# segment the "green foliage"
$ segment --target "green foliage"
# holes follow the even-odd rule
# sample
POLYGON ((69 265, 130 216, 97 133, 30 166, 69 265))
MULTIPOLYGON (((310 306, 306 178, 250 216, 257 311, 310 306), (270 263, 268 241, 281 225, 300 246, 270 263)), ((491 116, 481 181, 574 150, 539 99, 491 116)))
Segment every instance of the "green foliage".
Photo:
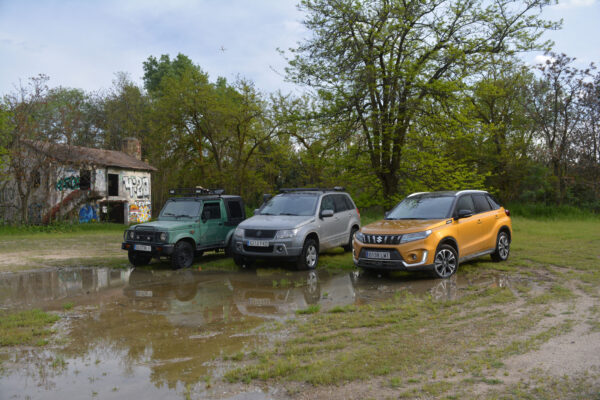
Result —
POLYGON ((33 344, 38 343, 42 345, 46 343, 42 340, 49 336, 52 332, 47 329, 48 326, 57 321, 59 317, 55 315, 48 314, 38 309, 12 313, 4 311, 0 313, 0 346, 11 346, 25 344, 33 344))

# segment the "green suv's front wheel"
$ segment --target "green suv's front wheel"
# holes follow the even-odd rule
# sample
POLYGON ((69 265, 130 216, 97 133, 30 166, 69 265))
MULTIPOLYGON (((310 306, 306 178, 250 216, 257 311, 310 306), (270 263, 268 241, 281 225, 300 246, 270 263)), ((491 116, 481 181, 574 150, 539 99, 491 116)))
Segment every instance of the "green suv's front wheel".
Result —
POLYGON ((194 251, 193 247, 189 242, 185 241, 180 241, 175 245, 171 259, 171 264, 173 269, 187 268, 191 266, 193 262, 194 258, 194 251))

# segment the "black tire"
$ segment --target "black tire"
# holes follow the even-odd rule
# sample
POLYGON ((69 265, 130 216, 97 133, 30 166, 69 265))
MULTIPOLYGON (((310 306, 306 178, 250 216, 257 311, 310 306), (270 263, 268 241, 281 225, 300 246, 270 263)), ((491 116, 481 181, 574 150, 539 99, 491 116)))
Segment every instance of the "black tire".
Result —
POLYGON ((353 226, 350 233, 349 240, 347 244, 343 246, 344 251, 348 252, 352 250, 353 245, 353 241, 354 235, 358 230, 359 229, 355 226, 353 226))
POLYGON ((434 263, 432 272, 435 277, 443 279, 447 279, 455 273, 458 267, 459 263, 457 253, 453 247, 449 245, 445 244, 438 246, 434 258, 434 263))
POLYGON ((152 258, 152 255, 148 253, 145 253, 132 250, 128 250, 128 258, 130 263, 135 266, 144 266, 149 264, 152 258))
POLYGON ((238 267, 245 268, 249 267, 253 264, 254 260, 245 258, 242 256, 234 253, 232 257, 234 262, 238 267))
POLYGON ((226 256, 232 256, 235 254, 234 249, 234 242, 233 237, 230 237, 229 241, 228 242, 224 248, 224 252, 226 256))
POLYGON ((319 252, 318 245, 316 241, 311 238, 305 240, 303 248, 300 257, 297 259, 296 264, 297 268, 301 270, 311 269, 315 269, 317 265, 319 252))
POLYGON ((495 252, 491 254, 491 257, 494 262, 506 261, 508 259, 510 252, 510 240, 508 234, 504 231, 498 232, 496 243, 496 247, 495 252))
POLYGON ((171 256, 171 265, 173 269, 187 268, 191 266, 194 260, 194 251, 193 247, 189 242, 185 241, 181 241, 176 244, 172 255, 171 256))

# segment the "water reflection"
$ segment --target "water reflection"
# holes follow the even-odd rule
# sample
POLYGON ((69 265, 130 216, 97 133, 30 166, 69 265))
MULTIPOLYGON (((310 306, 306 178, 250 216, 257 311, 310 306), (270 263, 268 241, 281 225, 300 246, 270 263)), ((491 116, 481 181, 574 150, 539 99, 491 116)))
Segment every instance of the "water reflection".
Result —
POLYGON ((293 318, 297 311, 318 303, 322 312, 341 306, 382 301, 403 292, 431 296, 434 300, 442 301, 456 299, 464 288, 474 285, 488 287, 510 285, 510 279, 505 276, 489 276, 468 280, 459 274, 447 280, 436 280, 415 275, 383 276, 355 271, 291 271, 283 269, 259 269, 235 272, 208 272, 189 269, 176 271, 147 269, 113 270, 106 268, 65 268, 0 275, 0 300, 5 308, 41 307, 48 310, 59 309, 66 300, 85 305, 68 314, 68 343, 57 350, 23 349, 17 354, 4 354, 4 376, 0 377, 0 389, 3 397, 59 399, 70 393, 73 398, 95 393, 98 398, 128 398, 127 393, 164 398, 180 398, 187 385, 196 383, 214 372, 216 357, 235 354, 259 340, 260 328, 267 320, 293 318), (65 361, 61 368, 56 368, 57 358, 65 361))

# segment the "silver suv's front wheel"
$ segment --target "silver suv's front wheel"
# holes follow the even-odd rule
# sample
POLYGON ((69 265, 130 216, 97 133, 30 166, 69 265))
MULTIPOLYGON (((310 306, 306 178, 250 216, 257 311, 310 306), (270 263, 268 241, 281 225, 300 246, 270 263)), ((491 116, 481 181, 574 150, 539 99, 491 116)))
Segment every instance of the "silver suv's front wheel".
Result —
POLYGON ((298 269, 312 269, 316 268, 318 261, 318 243, 313 239, 310 238, 305 240, 303 248, 300 256, 297 261, 297 265, 298 269))

